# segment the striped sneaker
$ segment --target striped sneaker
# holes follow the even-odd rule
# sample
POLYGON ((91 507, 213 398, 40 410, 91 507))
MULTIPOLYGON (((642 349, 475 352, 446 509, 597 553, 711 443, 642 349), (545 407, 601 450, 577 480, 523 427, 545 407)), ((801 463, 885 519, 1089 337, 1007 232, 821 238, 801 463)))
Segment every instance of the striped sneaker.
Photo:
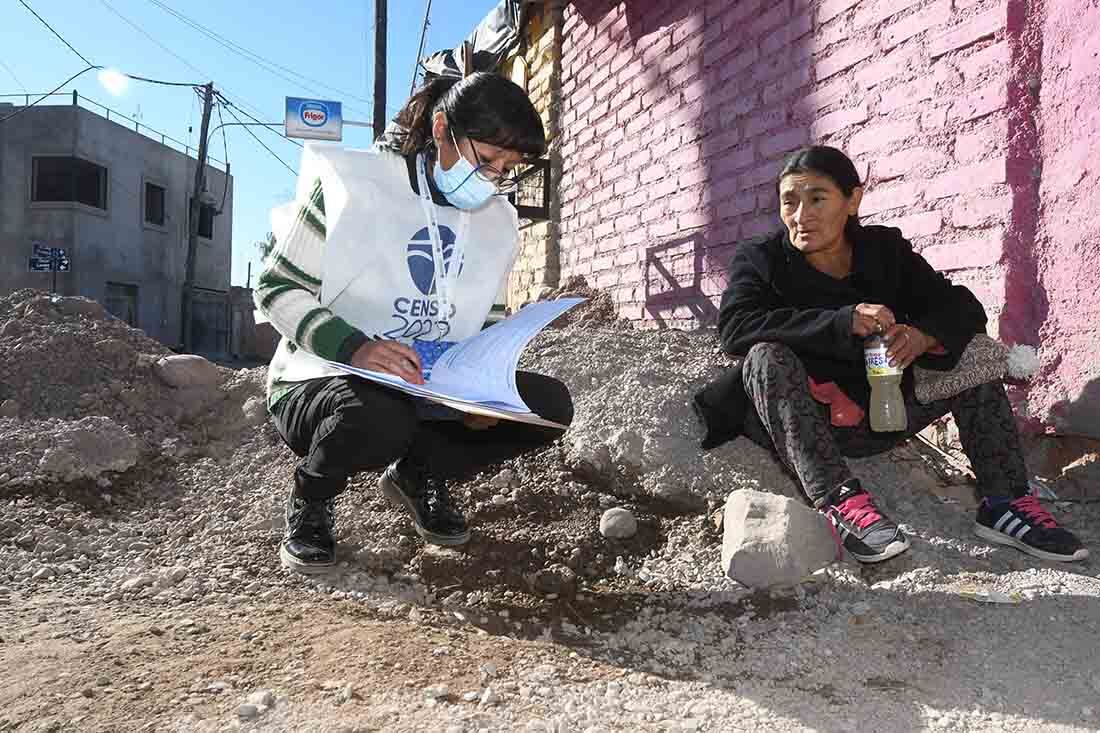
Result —
POLYGON ((990 542, 1013 547, 1033 556, 1049 561, 1066 562, 1082 560, 1088 557, 1088 551, 1076 536, 1060 526, 1048 511, 1044 509, 1037 498, 1029 495, 1012 500, 1008 499, 996 500, 984 499, 979 507, 974 529, 978 536, 990 542))
POLYGON ((830 503, 822 507, 822 511, 833 525, 845 549, 857 560, 864 563, 875 563, 884 561, 896 556, 909 549, 909 541, 897 524, 888 518, 879 510, 870 494, 854 481, 841 487, 831 498, 830 503))

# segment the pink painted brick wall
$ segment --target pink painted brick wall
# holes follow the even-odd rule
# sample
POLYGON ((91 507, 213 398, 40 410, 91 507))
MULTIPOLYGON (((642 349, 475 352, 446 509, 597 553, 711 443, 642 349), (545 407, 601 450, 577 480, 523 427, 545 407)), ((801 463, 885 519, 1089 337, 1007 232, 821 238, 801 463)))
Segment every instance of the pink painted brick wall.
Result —
POLYGON ((940 266, 965 279, 981 280, 995 325, 1004 305, 1004 240, 1013 191, 1007 173, 1007 0, 983 0, 958 9, 948 0, 714 0, 648 1, 574 0, 565 10, 563 49, 563 148, 561 274, 582 274, 611 289, 623 315, 645 325, 696 326, 713 321, 733 243, 777 227, 774 180, 783 154, 811 141, 832 144, 847 150, 868 182, 866 221, 896 224, 940 266), (618 261, 610 253, 636 252, 618 261))
POLYGON ((1029 293, 1024 282, 1013 297, 1032 299, 1046 304, 1038 333, 1043 367, 1041 378, 1029 395, 1030 413, 1038 420, 1061 431, 1100 437, 1100 215, 1095 204, 1095 192, 1100 189, 1100 35, 1100 7, 1087 0, 1063 0, 1046 4, 1046 16, 1042 21, 1042 70, 1039 115, 1043 123, 1039 144, 1042 172, 1039 200, 1041 216, 1036 239, 1037 282, 1029 293))

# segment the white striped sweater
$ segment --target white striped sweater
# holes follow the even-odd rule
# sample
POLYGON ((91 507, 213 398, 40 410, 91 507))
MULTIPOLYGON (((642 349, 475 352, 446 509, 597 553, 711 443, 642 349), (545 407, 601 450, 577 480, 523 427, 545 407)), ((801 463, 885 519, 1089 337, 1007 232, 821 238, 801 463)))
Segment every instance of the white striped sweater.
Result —
MULTIPOLYGON (((277 331, 290 341, 289 347, 292 351, 300 348, 321 358, 348 363, 355 351, 369 339, 366 335, 320 303, 321 277, 326 231, 325 206, 320 180, 316 180, 307 200, 302 205, 288 234, 276 242, 266 261, 254 294, 255 305, 277 331)), ((294 383, 275 380, 269 383, 268 406, 272 406, 293 387, 294 383)))

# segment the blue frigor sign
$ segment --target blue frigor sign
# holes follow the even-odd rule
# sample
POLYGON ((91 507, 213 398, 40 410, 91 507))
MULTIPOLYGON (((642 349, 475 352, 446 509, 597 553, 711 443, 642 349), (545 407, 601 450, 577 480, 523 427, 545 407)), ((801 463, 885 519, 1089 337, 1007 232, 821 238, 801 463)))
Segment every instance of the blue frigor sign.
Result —
POLYGON ((342 141, 342 107, 341 102, 287 97, 286 102, 285 133, 286 137, 334 141, 342 141))

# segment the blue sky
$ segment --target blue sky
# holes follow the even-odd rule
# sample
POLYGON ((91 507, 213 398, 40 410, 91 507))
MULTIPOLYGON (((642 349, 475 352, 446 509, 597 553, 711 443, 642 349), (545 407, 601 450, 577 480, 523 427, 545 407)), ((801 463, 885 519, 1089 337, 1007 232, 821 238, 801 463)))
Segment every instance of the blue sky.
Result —
MULTIPOLYGON (((266 122, 283 120, 284 96, 302 96, 343 101, 345 119, 370 121, 373 88, 374 0, 331 0, 319 4, 272 0, 260 4, 202 0, 26 0, 31 6, 92 63, 151 78, 200 83, 212 80, 226 96, 266 122), (169 7, 242 47, 314 81, 306 82, 278 69, 283 79, 227 49, 157 6, 169 7)), ((240 127, 226 127, 229 157, 235 182, 232 284, 244 285, 250 259, 254 285, 260 263, 253 243, 267 233, 269 208, 292 197, 295 178, 240 127)), ((34 18, 17 0, 0 0, 0 94, 48 91, 82 68, 85 64, 34 18)), ((121 96, 112 96, 91 72, 65 87, 81 93, 174 138, 196 145, 201 113, 199 101, 188 88, 161 87, 133 82, 121 96)), ((408 96, 425 6, 425 0, 389 0, 388 65, 388 118, 392 116, 408 96)), ((458 44, 496 4, 496 0, 434 0, 424 54, 458 44)), ((250 127, 289 165, 297 168, 300 149, 272 134, 250 127)), ((363 148, 372 142, 371 130, 345 127, 344 145, 363 148)), ((225 160, 220 131, 211 142, 211 156, 225 160)))

